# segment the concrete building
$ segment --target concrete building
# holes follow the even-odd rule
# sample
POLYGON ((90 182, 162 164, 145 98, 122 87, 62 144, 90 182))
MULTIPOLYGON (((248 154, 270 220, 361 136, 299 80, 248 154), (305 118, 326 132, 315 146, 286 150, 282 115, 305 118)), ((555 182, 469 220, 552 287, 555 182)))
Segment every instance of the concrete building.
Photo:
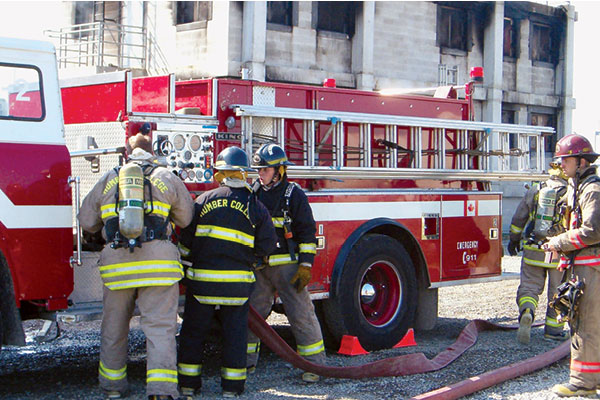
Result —
MULTIPOLYGON (((390 1, 342 2, 232 2, 128 2, 65 2, 65 19, 80 25, 67 27, 60 33, 54 33, 65 67, 76 66, 63 58, 79 61, 77 70, 91 68, 102 71, 118 68, 132 68, 142 74, 172 71, 181 79, 220 76, 240 77, 242 73, 255 80, 319 84, 326 78, 335 78, 338 86, 366 90, 397 88, 414 90, 468 82, 471 67, 483 65, 485 73, 483 85, 477 88, 474 95, 475 119, 484 121, 553 126, 557 135, 546 139, 546 156, 550 157, 557 139, 571 132, 573 99, 573 31, 576 15, 573 5, 554 7, 532 2, 394 2, 390 1), (97 53, 103 53, 102 61, 87 54, 81 44, 99 39, 106 43, 97 53), (81 46, 66 47, 72 42, 81 46)), ((501 184, 494 188, 504 192, 504 228, 505 232, 516 203, 524 192, 523 184, 501 184)))

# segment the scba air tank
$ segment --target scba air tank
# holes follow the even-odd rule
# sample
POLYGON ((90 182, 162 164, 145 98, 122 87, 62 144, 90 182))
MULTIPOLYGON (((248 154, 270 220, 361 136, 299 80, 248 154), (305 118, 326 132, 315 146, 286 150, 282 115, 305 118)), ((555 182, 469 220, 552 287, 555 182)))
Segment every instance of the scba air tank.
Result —
POLYGON ((142 234, 144 225, 144 177, 143 172, 140 166, 134 163, 130 163, 121 168, 119 174, 119 230, 121 234, 128 239, 136 239, 142 234))
POLYGON ((557 191, 549 186, 545 186, 538 191, 538 200, 535 217, 534 234, 538 237, 548 237, 548 229, 552 228, 556 202, 557 191))

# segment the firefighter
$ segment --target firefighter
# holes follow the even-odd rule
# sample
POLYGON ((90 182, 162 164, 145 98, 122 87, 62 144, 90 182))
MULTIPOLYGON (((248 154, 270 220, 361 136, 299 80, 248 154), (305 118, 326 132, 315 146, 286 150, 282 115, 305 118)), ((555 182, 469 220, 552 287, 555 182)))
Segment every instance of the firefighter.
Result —
POLYGON ((92 233, 100 231, 107 242, 100 255, 99 269, 103 284, 103 310, 99 372, 99 383, 109 399, 120 399, 127 390, 127 360, 129 323, 136 305, 141 315, 140 323, 147 340, 147 361, 146 390, 149 399, 172 399, 178 397, 176 359, 176 347, 177 313, 179 293, 178 282, 183 278, 183 270, 177 248, 170 240, 173 223, 184 228, 192 221, 193 202, 189 193, 180 179, 165 168, 158 166, 152 150, 150 137, 139 133, 127 140, 132 149, 127 165, 119 169, 110 170, 102 177, 83 201, 79 215, 80 222, 84 230, 92 233), (125 232, 130 232, 136 226, 140 226, 142 234, 136 238, 127 238, 125 232), (140 176, 128 176, 122 172, 131 170, 140 169, 140 176), (131 183, 139 184, 137 188, 123 189, 131 183), (136 189, 139 198, 129 198, 136 189))
POLYGON ((178 370, 182 394, 191 397, 201 388, 201 375, 203 344, 209 331, 211 318, 216 315, 223 330, 223 358, 221 372, 221 384, 224 397, 233 397, 243 392, 247 373, 245 362, 249 305, 248 299, 254 286, 255 278, 252 265, 274 250, 276 242, 275 231, 268 212, 264 205, 256 200, 247 181, 247 172, 251 170, 248 155, 240 147, 228 147, 218 155, 215 165, 215 178, 221 186, 203 194, 196 199, 194 218, 191 225, 183 230, 179 247, 181 254, 192 261, 192 265, 186 268, 184 283, 187 288, 183 323, 180 335, 180 344, 178 358, 178 370))
POLYGON ((553 391, 561 397, 586 396, 596 396, 596 388, 600 381, 600 315, 600 233, 600 179, 596 173, 596 167, 591 165, 599 155, 594 151, 589 141, 583 136, 571 134, 558 141, 556 148, 555 156, 562 158, 562 167, 569 180, 567 198, 569 209, 568 231, 552 237, 544 247, 549 251, 560 252, 559 269, 568 268, 566 272, 567 276, 576 277, 585 284, 578 304, 573 304, 577 312, 569 322, 571 330, 571 353, 570 378, 568 383, 554 386, 553 391))
MULTIPOLYGON (((519 328, 517 332, 517 340, 524 344, 529 344, 531 327, 534 319, 539 297, 543 292, 546 280, 548 281, 547 297, 548 301, 552 300, 563 274, 557 270, 557 261, 546 259, 546 253, 541 246, 546 241, 547 237, 560 232, 561 222, 559 217, 560 202, 566 192, 567 179, 558 162, 551 162, 549 172, 550 178, 541 184, 536 184, 531 187, 519 204, 512 218, 510 229, 509 254, 513 256, 518 253, 523 239, 523 256, 521 262, 520 284, 517 293, 516 299, 519 310, 519 328)), ((547 305, 544 332, 544 338, 552 340, 562 340, 567 336, 563 333, 564 323, 557 322, 555 309, 547 305)))
MULTIPOLYGON (((296 341, 297 352, 309 361, 321 364, 325 363, 324 343, 319 323, 315 314, 314 307, 306 287, 311 278, 311 269, 316 252, 315 223, 307 197, 303 191, 297 184, 288 182, 286 172, 287 166, 292 165, 281 146, 273 144, 265 144, 258 149, 253 157, 253 167, 259 170, 259 179, 254 184, 254 190, 259 200, 263 202, 271 214, 278 238, 277 248, 256 273, 257 277, 257 286, 250 299, 250 303, 264 319, 271 311, 276 291, 282 301, 296 341)), ((247 365, 250 373, 254 371, 258 361, 260 346, 260 340, 251 332, 249 335, 247 365)), ((304 372, 301 379, 307 382, 317 382, 320 376, 309 372, 304 372)))

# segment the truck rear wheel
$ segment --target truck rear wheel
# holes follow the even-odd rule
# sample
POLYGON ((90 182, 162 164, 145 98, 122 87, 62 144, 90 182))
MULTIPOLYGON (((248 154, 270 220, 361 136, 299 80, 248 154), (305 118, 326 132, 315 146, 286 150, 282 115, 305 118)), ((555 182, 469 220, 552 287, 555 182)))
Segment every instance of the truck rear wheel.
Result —
POLYGON ((350 252, 341 274, 336 297, 324 301, 323 309, 328 329, 339 342, 343 335, 355 335, 366 350, 374 350, 392 347, 403 337, 414 322, 417 303, 417 284, 414 266, 408 253, 398 241, 388 236, 377 234, 369 234, 360 239, 350 252))

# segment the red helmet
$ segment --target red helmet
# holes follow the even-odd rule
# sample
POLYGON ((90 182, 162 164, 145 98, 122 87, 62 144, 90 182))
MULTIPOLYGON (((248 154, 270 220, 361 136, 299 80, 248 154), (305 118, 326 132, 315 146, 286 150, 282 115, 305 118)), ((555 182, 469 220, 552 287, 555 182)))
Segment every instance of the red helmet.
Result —
POLYGON ((593 148, 591 144, 588 139, 583 136, 576 134, 570 134, 560 139, 556 144, 555 157, 561 157, 559 158, 578 156, 587 156, 596 157, 600 154, 594 152, 593 148))

